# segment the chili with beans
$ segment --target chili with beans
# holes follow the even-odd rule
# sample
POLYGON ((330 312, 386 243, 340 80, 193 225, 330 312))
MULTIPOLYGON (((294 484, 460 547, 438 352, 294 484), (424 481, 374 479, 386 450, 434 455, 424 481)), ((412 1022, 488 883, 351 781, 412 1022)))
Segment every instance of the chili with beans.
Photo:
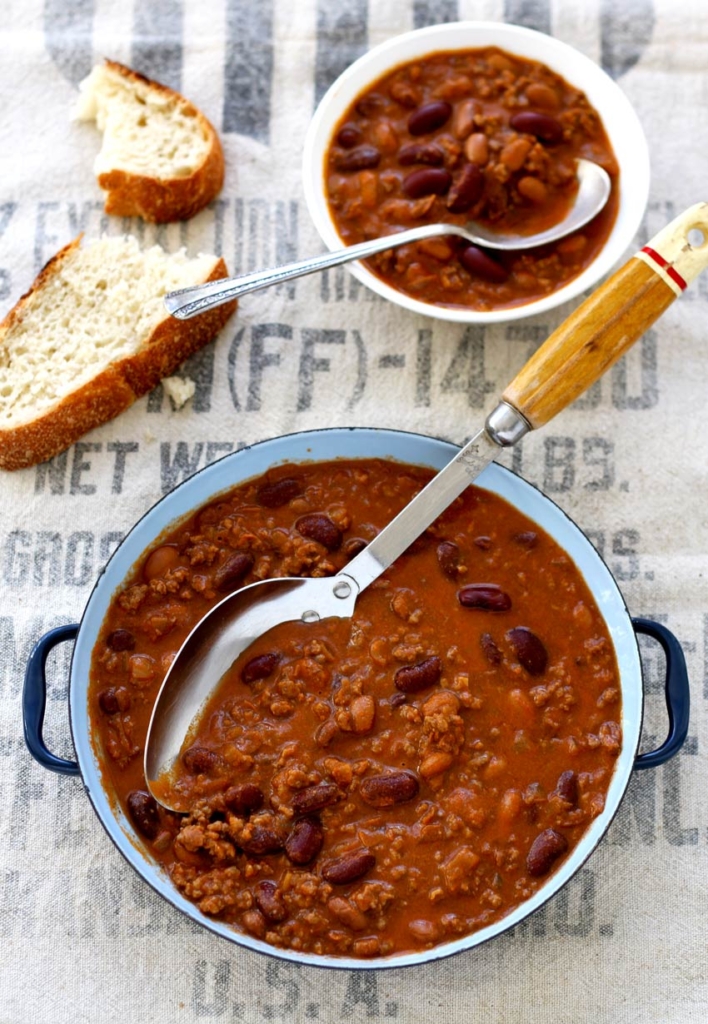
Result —
POLYGON ((188 632, 213 604, 236 587, 272 576, 329 576, 343 567, 430 479, 430 471, 383 460, 358 460, 285 467, 241 486, 200 510, 148 554, 112 602, 94 651, 89 696, 91 720, 108 788, 114 792, 151 854, 164 865, 176 887, 203 911, 272 944, 318 954, 372 957, 431 947, 489 925, 531 896, 576 844, 601 810, 621 742, 621 700, 615 656, 604 622, 576 566, 551 538, 499 497, 473 486, 358 600, 353 620, 283 624, 261 638, 235 663, 218 687, 171 783, 192 810, 184 816, 165 811, 146 791, 141 758, 149 716, 163 676, 188 632))
POLYGON ((618 208, 618 166, 599 116, 583 94, 543 64, 493 48, 475 50, 437 53, 404 65, 377 81, 352 104, 337 128, 326 156, 325 187, 335 226, 347 245, 425 223, 478 221, 501 231, 528 235, 540 232, 564 219, 577 190, 576 159, 587 158, 606 168, 612 179, 612 193, 606 206, 589 225, 552 245, 505 253, 477 247, 453 236, 435 238, 390 250, 367 261, 367 266, 386 283, 412 297, 432 304, 490 310, 520 305, 542 297, 567 284, 590 264, 607 240, 618 208))

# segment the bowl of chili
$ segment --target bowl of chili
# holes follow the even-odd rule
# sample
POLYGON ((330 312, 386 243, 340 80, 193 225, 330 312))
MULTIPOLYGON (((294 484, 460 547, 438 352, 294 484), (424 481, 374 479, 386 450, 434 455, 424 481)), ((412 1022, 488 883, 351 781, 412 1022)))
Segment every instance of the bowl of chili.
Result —
POLYGON ((128 533, 95 584, 80 624, 54 629, 39 642, 28 663, 23 701, 26 740, 35 759, 53 771, 81 776, 97 815, 120 852, 153 889, 199 924, 241 946, 301 963, 350 969, 416 965, 472 948, 515 926, 571 879, 607 832, 635 768, 654 767, 678 752, 688 727, 688 688, 682 651, 665 626, 630 617, 615 581, 588 539, 555 504, 514 474, 494 464, 401 562, 401 573, 373 592, 342 651, 345 663, 330 669, 336 635, 281 637, 238 668, 234 693, 211 709, 206 731, 182 758, 197 811, 186 819, 164 812, 146 798, 140 753, 149 709, 181 635, 220 595, 265 573, 327 573, 345 560, 457 450, 447 442, 397 431, 331 429, 292 435, 254 445, 208 466, 159 501, 128 533), (655 636, 667 652, 666 689, 671 723, 669 738, 656 752, 638 755, 644 701, 636 632, 655 636), (77 763, 54 756, 42 741, 46 656, 57 643, 74 639, 68 706, 77 763), (566 728, 560 720, 590 699, 590 720, 566 728), (305 709, 315 754, 299 756, 305 709), (466 632, 474 635, 474 652, 460 653, 466 632), (434 595, 426 604, 421 585, 434 595))
POLYGON ((650 188, 648 147, 640 122, 626 95, 598 65, 569 45, 537 31, 502 23, 462 22, 431 26, 390 39, 369 51, 343 72, 320 102, 308 130, 303 154, 303 181, 307 206, 320 236, 330 250, 422 224, 476 220, 505 232, 530 235, 561 221, 575 193, 575 161, 580 157, 598 162, 612 177, 612 191, 606 207, 584 228, 551 245, 502 254, 446 236, 391 250, 368 261, 349 264, 350 272, 378 294, 414 312, 458 322, 501 322, 545 312, 578 296, 608 272, 628 248, 640 225, 650 188))

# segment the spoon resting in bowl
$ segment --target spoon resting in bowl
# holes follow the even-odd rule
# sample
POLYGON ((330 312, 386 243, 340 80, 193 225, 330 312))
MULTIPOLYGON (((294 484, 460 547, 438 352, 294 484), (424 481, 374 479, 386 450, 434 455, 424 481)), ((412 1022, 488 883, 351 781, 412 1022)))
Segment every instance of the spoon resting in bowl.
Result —
POLYGON ((183 320, 254 291, 352 261, 364 259, 395 247, 441 235, 456 235, 475 245, 503 251, 526 249, 554 242, 583 227, 605 206, 611 192, 611 181, 606 171, 591 161, 580 159, 577 163, 578 188, 573 205, 563 220, 545 231, 533 235, 507 234, 497 232, 476 222, 470 222, 465 226, 441 223, 425 225, 361 243, 294 263, 233 278, 222 279, 202 285, 180 289, 166 294, 164 302, 170 315, 183 320))
POLYGON ((223 599, 201 620, 186 639, 167 674, 154 706, 146 741, 144 768, 148 789, 161 804, 180 813, 188 810, 170 784, 170 775, 199 720, 199 713, 228 669, 254 640, 281 622, 351 617, 358 594, 381 575, 484 469, 505 449, 530 431, 547 423, 595 382, 640 337, 708 263, 708 202, 691 208, 664 229, 585 302, 547 339, 503 393, 502 399, 479 430, 446 467, 336 576, 324 578, 278 578, 254 583, 223 599))

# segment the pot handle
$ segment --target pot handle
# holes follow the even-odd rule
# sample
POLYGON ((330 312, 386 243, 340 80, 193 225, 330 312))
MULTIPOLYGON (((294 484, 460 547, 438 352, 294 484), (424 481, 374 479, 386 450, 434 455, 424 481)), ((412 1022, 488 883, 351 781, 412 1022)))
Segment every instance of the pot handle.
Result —
POLYGON ((47 657, 53 648, 58 644, 75 638, 79 630, 79 624, 68 624, 54 629, 45 634, 38 642, 31 653, 25 673, 23 693, 23 720, 25 741, 31 754, 38 763, 49 770, 62 774, 71 775, 79 774, 79 765, 75 762, 61 758, 48 751, 43 738, 43 730, 46 702, 46 679, 45 670, 47 657))
POLYGON ((633 618, 632 620, 636 633, 647 635, 658 641, 664 651, 666 662, 665 694, 669 721, 669 732, 663 744, 655 750, 637 755, 634 764, 635 769, 653 768, 663 764, 679 752, 686 738, 689 723, 690 695, 688 675, 684 654, 679 642, 672 632, 663 624, 649 619, 633 618))

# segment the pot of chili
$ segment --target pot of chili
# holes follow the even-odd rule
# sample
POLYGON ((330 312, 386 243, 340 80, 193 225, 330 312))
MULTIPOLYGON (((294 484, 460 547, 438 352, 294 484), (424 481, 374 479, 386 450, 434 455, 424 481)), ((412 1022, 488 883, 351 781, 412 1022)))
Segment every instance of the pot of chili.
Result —
POLYGON ((165 812, 145 793, 141 752, 150 709, 171 659, 191 627, 225 593, 267 575, 322 575, 338 571, 455 452, 448 442, 396 431, 331 429, 285 436, 241 450, 200 471, 153 506, 123 540, 94 586, 80 624, 55 628, 40 640, 27 663, 23 707, 26 742, 38 762, 55 773, 80 774, 98 817, 127 861, 159 894, 198 923, 239 945, 301 963, 350 969, 416 965, 472 948, 521 922, 569 881, 597 846, 616 814, 633 770, 658 766, 679 751, 688 728, 688 681, 681 647, 664 625, 630 617, 614 578, 586 536, 553 502, 512 472, 493 464, 364 597, 352 623, 286 624, 262 638, 224 678, 184 753, 175 784, 194 801, 186 817, 165 812), (77 762, 56 757, 44 744, 45 662, 54 645, 74 639, 69 685, 70 720, 77 762), (653 636, 665 651, 669 736, 657 750, 638 755, 644 695, 636 633, 653 636))

